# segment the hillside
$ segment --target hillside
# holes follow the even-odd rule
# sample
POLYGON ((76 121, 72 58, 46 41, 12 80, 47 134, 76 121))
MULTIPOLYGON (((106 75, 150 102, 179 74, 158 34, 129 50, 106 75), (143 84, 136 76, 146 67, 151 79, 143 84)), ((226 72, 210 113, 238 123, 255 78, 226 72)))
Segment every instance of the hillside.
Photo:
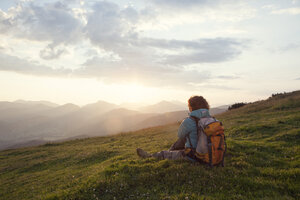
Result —
POLYGON ((300 199, 300 96, 300 91, 278 95, 263 101, 256 102, 237 109, 231 110, 217 116, 225 125, 227 137, 228 151, 225 161, 225 167, 211 169, 205 166, 184 161, 175 161, 138 158, 135 151, 136 147, 140 147, 148 151, 153 152, 168 149, 176 139, 176 134, 179 123, 106 137, 98 137, 86 139, 80 139, 59 143, 51 143, 41 146, 12 150, 0 151, 0 199, 144 199, 300 199))

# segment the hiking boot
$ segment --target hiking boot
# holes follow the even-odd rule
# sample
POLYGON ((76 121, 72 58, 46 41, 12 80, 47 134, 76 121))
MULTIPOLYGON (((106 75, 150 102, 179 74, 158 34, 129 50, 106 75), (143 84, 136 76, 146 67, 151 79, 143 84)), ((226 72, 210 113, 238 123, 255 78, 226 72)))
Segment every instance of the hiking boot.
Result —
POLYGON ((152 157, 151 154, 148 153, 140 148, 138 148, 136 149, 138 156, 139 156, 143 158, 147 158, 152 157))

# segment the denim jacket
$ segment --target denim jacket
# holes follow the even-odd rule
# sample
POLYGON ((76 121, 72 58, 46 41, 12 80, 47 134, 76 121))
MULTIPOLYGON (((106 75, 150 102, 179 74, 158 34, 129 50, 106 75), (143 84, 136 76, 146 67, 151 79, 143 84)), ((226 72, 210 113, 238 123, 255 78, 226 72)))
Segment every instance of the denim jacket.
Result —
MULTIPOLYGON (((183 138, 187 136, 189 133, 190 140, 192 144, 192 147, 188 139, 186 140, 185 147, 188 148, 196 148, 197 144, 197 138, 198 140, 197 133, 197 126, 194 120, 189 117, 187 117, 187 118, 183 120, 178 130, 178 136, 179 138, 183 138)), ((191 112, 189 115, 195 117, 199 118, 206 117, 210 117, 209 111, 206 109, 199 109, 191 112)))

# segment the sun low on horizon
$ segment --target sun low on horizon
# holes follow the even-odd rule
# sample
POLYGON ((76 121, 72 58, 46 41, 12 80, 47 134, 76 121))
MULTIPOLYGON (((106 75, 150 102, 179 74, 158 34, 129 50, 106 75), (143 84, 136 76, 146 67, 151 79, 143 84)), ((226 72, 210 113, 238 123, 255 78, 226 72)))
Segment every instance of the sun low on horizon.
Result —
POLYGON ((275 93, 295 91, 300 89, 300 0, 260 1, 227 1, 223 0, 213 1, 182 1, 152 0, 148 1, 92 0, 14 0, 1 0, 0 5, 0 101, 13 101, 18 99, 33 100, 46 100, 60 104, 69 103, 84 105, 101 100, 116 104, 129 103, 153 104, 163 100, 186 102, 191 95, 203 95, 212 106, 226 105, 238 102, 249 102, 264 99, 275 93))

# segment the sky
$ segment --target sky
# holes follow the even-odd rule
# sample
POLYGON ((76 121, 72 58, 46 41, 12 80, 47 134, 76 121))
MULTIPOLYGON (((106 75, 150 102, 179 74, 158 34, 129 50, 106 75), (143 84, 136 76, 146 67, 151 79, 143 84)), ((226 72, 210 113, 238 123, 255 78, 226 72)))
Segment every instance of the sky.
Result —
POLYGON ((233 0, 133 0, 129 1, 121 0, 100 1, 94 0, 0 0, 0 101, 13 101, 18 99, 33 100, 47 100, 61 104, 69 102, 82 105, 102 100, 118 104, 125 102, 140 102, 151 104, 164 100, 186 102, 191 95, 203 95, 212 106, 216 106, 241 102, 250 102, 264 99, 275 93, 300 90, 300 0, 233 0))

